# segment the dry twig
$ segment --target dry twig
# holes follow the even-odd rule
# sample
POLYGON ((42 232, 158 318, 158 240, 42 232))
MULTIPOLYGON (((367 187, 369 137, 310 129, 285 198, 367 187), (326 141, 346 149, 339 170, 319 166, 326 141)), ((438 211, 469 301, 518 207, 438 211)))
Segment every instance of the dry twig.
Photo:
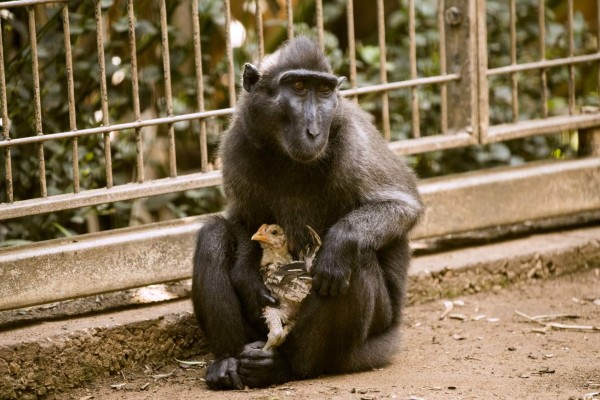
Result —
POLYGON ((561 330, 580 330, 600 332, 600 326, 584 325, 572 325, 553 322, 542 322, 550 316, 537 316, 532 317, 516 309, 514 313, 530 321, 544 326, 547 328, 551 328, 561 330))
POLYGON ((439 320, 443 320, 453 309, 454 307, 454 303, 451 301, 447 300, 443 302, 443 304, 445 308, 441 315, 440 314, 439 320))

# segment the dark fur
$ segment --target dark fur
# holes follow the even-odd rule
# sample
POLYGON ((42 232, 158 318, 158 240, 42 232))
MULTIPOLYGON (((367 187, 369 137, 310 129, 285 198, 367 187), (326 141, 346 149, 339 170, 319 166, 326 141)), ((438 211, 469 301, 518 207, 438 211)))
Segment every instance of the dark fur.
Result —
POLYGON ((420 216, 422 208, 414 174, 398 157, 391 153, 365 113, 355 103, 340 97, 335 89, 332 97, 312 102, 300 101, 287 94, 278 79, 282 73, 292 70, 331 72, 324 55, 311 40, 300 37, 286 44, 261 66, 259 77, 250 68, 244 77, 246 92, 242 94, 230 127, 221 144, 224 186, 229 204, 225 215, 208 222, 200 232, 194 261, 193 302, 198 320, 217 359, 207 370, 206 381, 213 388, 267 385, 293 379, 380 367, 388 362, 398 344, 397 332, 404 300, 406 275, 409 264, 408 233, 420 216), (291 252, 298 252, 308 239, 306 225, 313 227, 324 240, 314 265, 314 289, 304 302, 295 327, 284 344, 273 351, 262 351, 256 342, 266 338, 266 328, 261 316, 262 306, 276 302, 262 283, 258 268, 260 257, 259 246, 249 239, 262 223, 278 223, 287 232, 291 252), (307 134, 303 114, 289 107, 289 103, 302 108, 318 105, 317 122, 310 122, 322 129, 316 137, 307 134))

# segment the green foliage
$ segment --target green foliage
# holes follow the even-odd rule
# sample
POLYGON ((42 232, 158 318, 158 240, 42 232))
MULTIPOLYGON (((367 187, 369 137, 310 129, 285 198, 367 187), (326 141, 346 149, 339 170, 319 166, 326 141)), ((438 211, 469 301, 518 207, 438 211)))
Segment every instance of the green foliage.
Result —
MULTIPOLYGON (((225 199, 220 188, 206 188, 127 202, 122 202, 10 220, 0 225, 0 246, 84 233, 91 230, 119 228, 136 223, 214 212, 222 208, 225 199)), ((573 132, 411 156, 409 160, 422 178, 501 165, 515 165, 529 160, 570 157, 573 153, 573 132)), ((57 5, 36 6, 37 38, 44 134, 70 130, 63 30, 60 9, 57 5)), ((35 135, 34 94, 26 8, 14 8, 1 16, 12 139, 35 135)), ((96 51, 96 25, 93 1, 71 0, 69 9, 75 83, 77 129, 96 127, 101 124, 100 73, 96 51)), ((110 124, 134 121, 127 16, 124 0, 102 0, 110 124)), ((167 115, 162 61, 158 1, 138 0, 136 5, 136 38, 141 112, 144 119, 167 115)), ((193 45, 188 1, 167 1, 174 114, 178 115, 198 111, 193 45)), ((222 0, 201 0, 199 4, 205 106, 207 110, 229 107, 227 65, 223 42, 224 9, 222 0)), ((440 74, 437 0, 416 1, 416 26, 417 76, 424 77, 440 74)), ((389 82, 410 79, 408 17, 407 2, 399 2, 386 15, 387 76, 389 82)), ((325 47, 335 72, 349 77, 349 57, 344 47, 346 0, 324 1, 325 47)), ((500 0, 487 0, 488 59, 490 69, 510 64, 510 47, 508 2, 500 0)), ((106 187, 104 138, 101 134, 78 138, 77 156, 81 191, 106 187)), ((44 142, 48 195, 73 193, 72 140, 44 142)), ((37 145, 12 147, 11 154, 15 201, 40 197, 37 145)), ((520 63, 540 59, 536 0, 517 1, 517 56, 520 63)), ((110 147, 114 185, 136 182, 135 131, 111 132, 110 147)), ((196 121, 175 123, 177 166, 179 175, 200 171, 199 126, 196 121)), ((144 128, 144 156, 147 179, 168 177, 167 125, 154 128, 144 128)), ((376 28, 357 38, 356 49, 358 86, 379 84, 380 51, 376 28)), ((564 1, 546 1, 546 59, 564 57, 568 52, 566 23, 558 13, 564 1)), ((441 132, 439 84, 418 88, 421 136, 437 135, 441 132)), ((519 119, 541 118, 540 73, 518 73, 519 95, 519 119)), ((490 124, 512 122, 510 78, 489 78, 490 124)), ((390 91, 392 141, 411 137, 410 89, 390 91)), ((563 67, 547 69, 549 115, 560 115, 568 112, 568 69, 563 67)), ((577 106, 598 106, 597 67, 595 63, 576 67, 577 106)), ((241 67, 257 53, 255 32, 249 27, 253 22, 253 0, 239 0, 244 2, 243 15, 247 38, 243 47, 234 49, 235 77, 239 76, 241 67)), ((576 12, 574 26, 576 55, 595 52, 598 46, 583 15, 576 12)), ((296 12, 295 33, 316 35, 313 1, 299 3, 296 12)), ((214 161, 219 136, 227 126, 226 117, 207 120, 210 162, 214 161)), ((285 36, 285 21, 271 20, 264 25, 270 33, 266 51, 271 52, 285 36)), ((381 128, 381 98, 379 94, 359 96, 361 106, 372 113, 375 123, 381 128)), ((0 151, 0 176, 4 177, 4 153, 0 151)), ((0 183, 0 197, 6 191, 4 179, 0 183)), ((355 24, 361 23, 360 16, 356 16, 355 24)))
MULTIPOLYGON (((38 26, 37 39, 43 122, 42 132, 50 133, 70 131, 63 29, 60 8, 50 5, 36 8, 38 26)), ((8 107, 11 120, 10 138, 26 137, 35 134, 34 94, 26 8, 14 8, 2 21, 5 55, 8 107)), ((96 51, 96 25, 93 2, 80 0, 70 3, 69 7, 77 129, 100 126, 102 118, 100 91, 100 73, 96 51)), ((128 226, 134 221, 131 201, 76 210, 9 220, 0 227, 0 242, 13 239, 34 241, 86 232, 90 223, 104 229, 128 226)), ((132 108, 133 100, 126 11, 124 2, 106 0, 102 2, 105 29, 104 37, 110 123, 128 122, 133 120, 132 108)), ((160 54, 161 41, 157 2, 144 0, 136 3, 136 39, 139 75, 139 95, 142 114, 154 117, 166 115, 162 61, 160 54)), ((193 44, 191 40, 177 40, 180 29, 170 24, 169 29, 174 112, 179 114, 197 111, 195 79, 193 73, 193 44), (177 67, 187 64, 187 68, 177 67)), ((148 212, 155 218, 192 215, 219 210, 223 203, 223 195, 218 187, 181 193, 166 197, 168 201, 146 200, 148 212)), ((72 140, 44 142, 48 196, 73 192, 72 140)), ((77 154, 81 191, 106 187, 104 139, 102 135, 79 137, 77 154)), ((37 145, 12 147, 11 152, 14 201, 40 197, 37 145)), ((112 170, 114 186, 135 181, 136 161, 135 135, 133 131, 111 133, 112 170)), ((175 124, 179 174, 199 169, 199 139, 196 124, 184 123, 175 124)), ((146 168, 156 178, 169 176, 165 161, 167 126, 157 127, 156 135, 144 133, 146 168)), ((222 96, 210 96, 217 91, 225 92, 221 77, 226 63, 220 62, 215 69, 205 68, 204 79, 208 85, 206 105, 208 109, 227 106, 222 96)), ((218 11, 220 1, 201 2, 201 26, 204 41, 219 28, 213 17, 218 11)), ((209 135, 210 149, 214 151, 222 125, 213 121, 209 135)), ((168 4, 169 20, 179 2, 171 0, 168 4)), ((3 178, 0 183, 0 193, 5 194, 6 183, 3 178)), ((0 174, 4 178, 4 156, 2 152, 0 174)), ((211 56, 205 53, 205 64, 211 56)))
MULTIPOLYGON (((505 165, 514 165, 533 160, 572 157, 576 149, 576 132, 558 134, 428 153, 407 157, 422 178, 505 165)), ((426 77, 440 74, 439 32, 437 0, 415 1, 417 77, 426 77)), ((407 2, 401 2, 401 6, 386 15, 387 77, 390 82, 410 79, 408 16, 407 2)), ((488 64, 490 68, 510 65, 510 31, 508 2, 500 0, 487 0, 488 64)), ((538 0, 517 1, 517 61, 521 63, 539 60, 538 0)), ((379 84, 380 52, 376 29, 372 35, 356 40, 358 86, 379 84)), ((542 118, 541 85, 540 71, 518 74, 519 96, 519 120, 542 118)), ((427 85, 418 88, 421 136, 437 135, 441 133, 440 92, 439 85, 427 85)), ((488 80, 490 125, 512 122, 512 102, 510 77, 497 78, 493 77, 488 80)), ((555 11, 563 6, 559 0, 546 2, 546 59, 565 57, 568 53, 566 21, 558 21, 555 11)), ((408 89, 389 92, 392 141, 411 137, 411 97, 408 89)), ((568 114, 568 68, 562 67, 547 69, 548 95, 548 111, 550 116, 568 114)), ((577 94, 577 107, 598 105, 597 80, 597 63, 576 67, 577 94)), ((573 26, 576 54, 589 54, 598 50, 592 31, 581 13, 576 12, 573 26)), ((363 95, 359 99, 361 106, 372 113, 378 126, 382 128, 380 94, 363 95)), ((325 8, 332 18, 344 18, 345 2, 337 1, 325 8)), ((338 56, 332 57, 336 71, 349 75, 348 55, 338 56)), ((452 113, 452 102, 450 98, 450 109, 452 113)))

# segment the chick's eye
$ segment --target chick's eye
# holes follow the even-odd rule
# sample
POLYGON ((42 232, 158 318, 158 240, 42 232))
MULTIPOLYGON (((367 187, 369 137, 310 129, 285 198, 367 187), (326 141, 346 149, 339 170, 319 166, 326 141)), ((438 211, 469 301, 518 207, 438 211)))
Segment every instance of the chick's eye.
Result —
POLYGON ((299 91, 303 91, 305 89, 305 85, 304 82, 300 81, 295 81, 293 85, 294 90, 299 91))
POLYGON ((274 229, 270 232, 274 235, 278 235, 279 234, 279 230, 275 229, 274 229))
POLYGON ((324 85, 320 85, 318 89, 320 93, 325 94, 327 94, 331 92, 331 88, 329 86, 322 84, 324 85))

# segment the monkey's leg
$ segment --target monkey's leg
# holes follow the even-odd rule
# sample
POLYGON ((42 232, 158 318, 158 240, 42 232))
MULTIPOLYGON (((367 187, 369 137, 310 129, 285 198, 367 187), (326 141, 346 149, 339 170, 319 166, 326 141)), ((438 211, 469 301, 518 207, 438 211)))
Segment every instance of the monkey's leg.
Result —
POLYGON ((280 307, 276 308, 270 307, 265 307, 265 317, 270 330, 267 345, 263 342, 257 342, 246 345, 239 357, 239 374, 245 384, 251 387, 261 387, 286 382, 293 378, 285 354, 279 351, 279 346, 284 343, 291 328, 290 321, 291 313, 299 305, 295 303, 291 304, 288 300, 282 299, 280 307), (282 329, 282 324, 285 324, 282 329))
MULTIPOLYGON (((244 388, 237 373, 238 363, 236 357, 243 348, 245 344, 260 337, 250 326, 245 317, 247 313, 232 282, 230 273, 237 260, 238 249, 235 230, 228 221, 222 218, 214 218, 206 223, 199 233, 194 260, 194 268, 192 282, 192 299, 196 316, 212 351, 216 357, 215 361, 208 366, 205 379, 209 387, 221 389, 244 388)), ((252 278, 250 273, 248 279, 252 278)))
POLYGON ((367 251, 360 255, 360 263, 353 272, 347 293, 336 297, 321 296, 316 293, 311 293, 300 311, 295 327, 282 347, 289 356, 290 366, 297 377, 313 377, 325 373, 337 373, 362 370, 379 367, 388 363, 399 344, 398 329, 403 301, 406 274, 409 258, 406 240, 397 240, 378 252, 367 251))

